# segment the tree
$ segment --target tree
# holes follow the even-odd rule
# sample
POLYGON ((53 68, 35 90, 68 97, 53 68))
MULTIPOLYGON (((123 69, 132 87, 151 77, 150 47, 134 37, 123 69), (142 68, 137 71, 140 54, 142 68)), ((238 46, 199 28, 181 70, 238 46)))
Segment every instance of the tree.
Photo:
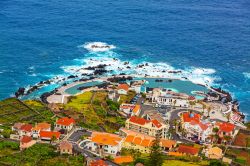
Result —
POLYGON ((51 142, 51 143, 56 141, 57 139, 55 135, 52 135, 51 142))
POLYGON ((207 112, 208 110, 208 116, 206 117, 210 117, 211 107, 208 107, 207 112))
POLYGON ((162 151, 160 144, 160 137, 158 136, 156 136, 155 141, 154 139, 153 144, 150 149, 150 153, 149 160, 147 165, 150 166, 160 166, 162 165, 164 161, 162 151))
POLYGON ((175 108, 177 101, 178 100, 175 100, 173 102, 175 108))
POLYGON ((231 117, 229 112, 226 116, 227 120, 228 123, 230 121, 230 117, 231 117))

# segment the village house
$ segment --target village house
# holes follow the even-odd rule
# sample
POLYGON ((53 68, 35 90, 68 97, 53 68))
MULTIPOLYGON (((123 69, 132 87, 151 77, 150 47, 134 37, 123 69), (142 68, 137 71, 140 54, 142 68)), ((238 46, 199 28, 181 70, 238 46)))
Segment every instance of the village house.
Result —
POLYGON ((60 132, 56 131, 40 131, 39 136, 40 140, 45 141, 58 141, 60 137, 60 132))
POLYGON ((191 146, 183 145, 179 145, 177 152, 182 153, 180 154, 185 155, 198 156, 199 150, 199 148, 196 148, 191 146))
POLYGON ((27 136, 32 136, 32 125, 30 124, 26 124, 22 125, 18 131, 19 136, 21 137, 26 135, 27 136))
POLYGON ((125 113, 125 114, 130 115, 132 114, 132 111, 135 107, 135 105, 133 104, 122 103, 120 106, 119 110, 125 113))
MULTIPOLYGON (((122 128, 121 130, 120 128, 120 135, 124 136, 125 138, 122 144, 122 147, 128 149, 134 149, 139 151, 142 153, 150 153, 150 147, 152 146, 153 142, 155 139, 155 137, 150 136, 136 132, 122 128)), ((168 151, 175 147, 176 145, 176 141, 172 140, 164 139, 160 139, 160 146, 161 146, 163 151, 168 151)))
POLYGON ((237 133, 236 131, 235 133, 235 125, 231 123, 227 122, 217 122, 215 125, 215 127, 219 129, 217 135, 218 133, 218 135, 221 140, 225 140, 226 136, 227 137, 230 139, 234 138, 237 133))
POLYGON ((24 124, 24 123, 17 122, 19 123, 15 123, 12 127, 12 131, 14 131, 18 132, 24 124))
POLYGON ((20 150, 23 150, 32 146, 37 142, 34 140, 32 140, 32 137, 24 135, 24 136, 21 137, 20 142, 20 150))
POLYGON ((127 84, 119 84, 118 87, 118 94, 123 95, 127 95, 127 93, 129 90, 129 85, 127 84))
POLYGON ((120 96, 117 91, 113 90, 110 90, 108 93, 108 99, 109 99, 115 102, 119 102, 120 100, 120 96))
POLYGON ((43 122, 44 123, 39 123, 35 125, 36 126, 32 128, 32 137, 34 138, 38 138, 39 136, 40 131, 50 131, 51 129, 51 124, 43 122))
POLYGON ((145 93, 145 89, 143 92, 142 88, 143 90, 142 86, 145 82, 145 80, 135 80, 137 81, 132 81, 131 84, 131 88, 129 89, 133 90, 138 94, 142 92, 143 93, 145 93))
POLYGON ((140 114, 141 110, 141 109, 140 105, 128 104, 124 103, 120 105, 120 111, 121 111, 130 116, 138 116, 140 114))
POLYGON ((72 118, 65 117, 61 118, 56 121, 55 128, 57 130, 64 130, 68 132, 69 131, 73 129, 75 122, 76 121, 72 118))
POLYGON ((190 105, 190 101, 193 101, 194 99, 194 98, 182 93, 178 93, 171 91, 165 90, 167 89, 154 88, 147 96, 147 97, 151 102, 156 104, 159 105, 164 105, 168 106, 179 107, 188 108, 190 105))
POLYGON ((61 154, 73 154, 73 145, 67 141, 62 141, 59 146, 60 155, 61 154))
POLYGON ((223 156, 222 149, 221 149, 218 147, 208 147, 210 148, 206 149, 205 155, 207 155, 205 156, 211 159, 221 159, 223 156))
POLYGON ((209 142, 211 141, 210 136, 212 134, 213 126, 210 122, 205 122, 201 121, 201 117, 200 114, 193 113, 187 112, 186 112, 182 114, 182 127, 186 132, 186 138, 191 139, 194 141, 198 141, 209 142))
POLYGON ((140 133, 155 137, 156 136, 158 136, 162 138, 167 138, 167 136, 168 126, 165 124, 159 122, 158 120, 154 119, 150 120, 146 120, 146 119, 134 116, 133 116, 126 120, 126 124, 125 125, 126 129, 132 130, 140 133))
POLYGON ((102 132, 92 132, 92 134, 90 138, 89 137, 89 141, 85 146, 86 148, 91 151, 97 153, 102 156, 106 156, 110 155, 115 156, 120 153, 122 141, 122 138, 119 136, 115 134, 111 134, 102 132))

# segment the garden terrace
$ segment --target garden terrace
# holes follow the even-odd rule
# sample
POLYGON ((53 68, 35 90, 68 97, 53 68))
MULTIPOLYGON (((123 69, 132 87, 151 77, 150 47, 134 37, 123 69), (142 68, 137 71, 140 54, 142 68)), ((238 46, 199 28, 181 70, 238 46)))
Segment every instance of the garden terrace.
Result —
POLYGON ((31 100, 23 102, 15 98, 11 98, 0 101, 0 123, 3 124, 8 125, 12 124, 16 122, 30 122, 32 123, 39 122, 47 120, 51 120, 50 119, 53 115, 47 108, 47 107, 40 102, 31 100))
POLYGON ((108 102, 107 97, 107 93, 109 92, 103 91, 89 91, 76 96, 70 97, 69 101, 68 103, 64 105, 64 114, 73 118, 76 119, 77 123, 83 127, 85 127, 94 130, 112 132, 116 131, 124 124, 125 120, 120 117, 116 111, 117 110, 113 110, 110 108, 114 108, 115 103, 112 103, 108 102))

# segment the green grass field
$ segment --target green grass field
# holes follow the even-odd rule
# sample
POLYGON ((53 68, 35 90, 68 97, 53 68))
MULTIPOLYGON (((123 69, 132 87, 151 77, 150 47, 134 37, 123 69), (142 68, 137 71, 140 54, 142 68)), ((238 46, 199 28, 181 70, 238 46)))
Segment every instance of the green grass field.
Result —
POLYGON ((164 164, 162 165, 165 166, 206 166, 210 164, 206 161, 202 161, 198 163, 191 162, 187 162, 179 160, 165 160, 164 164))
POLYGON ((84 159, 82 155, 76 156, 60 155, 59 153, 55 152, 56 148, 48 144, 36 144, 29 148, 21 152, 19 150, 19 144, 14 142, 6 141, 0 141, 0 165, 9 165, 30 166, 37 165, 56 166, 54 165, 67 166, 71 165, 78 166, 82 166, 84 162, 84 159))

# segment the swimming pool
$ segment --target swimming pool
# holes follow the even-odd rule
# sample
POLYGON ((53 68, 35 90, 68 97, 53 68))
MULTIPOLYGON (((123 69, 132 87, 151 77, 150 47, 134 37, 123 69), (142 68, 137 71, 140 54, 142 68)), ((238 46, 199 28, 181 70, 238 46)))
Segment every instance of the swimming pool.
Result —
POLYGON ((82 91, 77 88, 84 87, 88 87, 93 86, 91 87, 95 86, 100 85, 104 83, 103 81, 92 81, 90 82, 82 83, 69 88, 64 91, 69 94, 74 95, 81 92, 82 91))

